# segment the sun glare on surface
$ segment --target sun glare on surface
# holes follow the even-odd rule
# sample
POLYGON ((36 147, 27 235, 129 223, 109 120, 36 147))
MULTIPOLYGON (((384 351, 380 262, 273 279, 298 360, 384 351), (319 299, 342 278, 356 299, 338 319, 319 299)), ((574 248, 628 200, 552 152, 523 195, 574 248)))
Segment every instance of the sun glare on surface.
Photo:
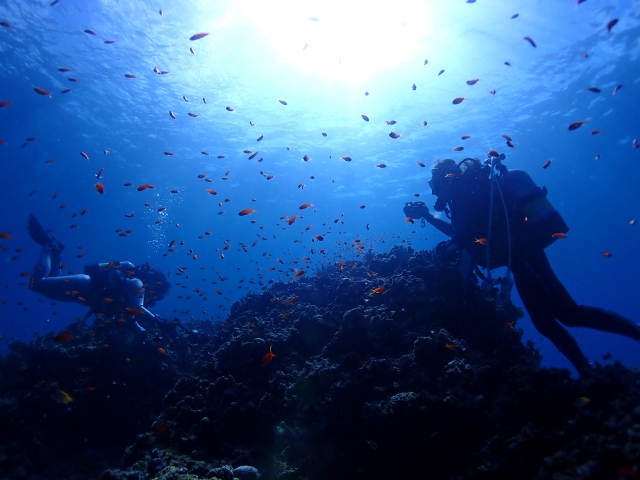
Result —
POLYGON ((389 3, 354 0, 321 0, 317 1, 279 0, 272 2, 259 1, 243 3, 243 15, 259 27, 267 42, 275 52, 279 61, 295 63, 302 71, 320 74, 331 80, 339 80, 352 83, 359 83, 367 79, 375 72, 392 68, 411 59, 422 50, 422 37, 429 32, 429 16, 425 2, 410 1, 397 5, 389 3))

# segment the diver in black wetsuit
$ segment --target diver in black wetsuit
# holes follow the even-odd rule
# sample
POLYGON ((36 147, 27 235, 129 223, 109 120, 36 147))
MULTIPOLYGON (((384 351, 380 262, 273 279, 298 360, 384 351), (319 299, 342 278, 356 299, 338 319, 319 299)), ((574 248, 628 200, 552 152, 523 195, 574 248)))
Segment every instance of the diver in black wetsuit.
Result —
MULTIPOLYGON (((34 216, 30 214, 28 226, 29 234, 34 241, 42 246, 42 251, 34 269, 30 283, 30 289, 54 300, 78 303, 90 307, 85 319, 89 318, 92 314, 108 317, 119 315, 137 315, 162 320, 161 317, 151 312, 147 309, 163 298, 170 285, 162 273, 153 269, 147 264, 135 266, 130 262, 113 262, 105 264, 86 265, 83 274, 60 276, 60 265, 64 246, 45 231, 34 216)), ((139 329, 145 330, 136 322, 139 329)))
POLYGON ((507 266, 513 274, 516 287, 536 329, 553 343, 581 373, 591 366, 575 340, 561 324, 570 327, 584 327, 623 335, 640 341, 640 327, 628 319, 614 312, 594 307, 578 305, 553 272, 544 250, 548 246, 569 230, 561 216, 546 199, 546 188, 538 188, 525 171, 507 169, 501 162, 505 157, 501 155, 487 160, 483 166, 479 160, 468 158, 459 163, 449 159, 439 161, 432 170, 432 178, 429 182, 433 194, 438 197, 433 209, 445 213, 452 223, 435 218, 423 202, 406 203, 404 211, 408 217, 422 218, 452 239, 437 246, 436 253, 444 257, 458 253, 459 264, 468 259, 468 274, 476 264, 491 269, 507 266))

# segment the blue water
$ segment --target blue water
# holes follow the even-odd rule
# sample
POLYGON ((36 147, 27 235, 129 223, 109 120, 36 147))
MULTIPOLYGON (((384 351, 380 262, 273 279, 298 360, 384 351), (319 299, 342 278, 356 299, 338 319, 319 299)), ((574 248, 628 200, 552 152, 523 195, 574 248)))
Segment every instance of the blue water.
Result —
MULTIPOLYGON (((173 289, 153 310, 165 317, 226 319, 231 303, 273 281, 290 279, 301 267, 310 275, 323 264, 359 257, 353 239, 378 252, 404 242, 418 249, 431 248, 446 238, 431 228, 405 223, 403 202, 419 199, 434 204, 427 184, 434 159, 482 157, 490 148, 506 153, 509 168, 522 168, 549 191, 549 198, 571 227, 569 236, 546 250, 558 276, 579 303, 606 307, 640 322, 636 299, 640 276, 639 226, 628 223, 640 217, 637 179, 640 173, 640 149, 633 149, 632 140, 640 135, 637 112, 640 44, 640 1, 547 0, 541 2, 489 0, 406 1, 389 4, 361 1, 221 2, 125 2, 61 0, 57 3, 0 1, 0 19, 12 27, 0 26, 0 100, 13 102, 0 110, 0 157, 0 229, 14 238, 2 241, 0 327, 2 352, 13 337, 27 341, 36 333, 58 330, 86 312, 76 304, 56 304, 29 291, 21 272, 31 272, 39 248, 26 234, 27 215, 32 212, 66 247, 66 270, 82 271, 83 264, 115 260, 146 261, 172 275, 173 289), (96 173, 104 166, 104 196, 95 192, 96 173), (163 257, 172 238, 185 245, 163 257), (568 124, 585 119, 586 125, 568 132, 568 124), (138 192, 135 186, 150 182, 157 188, 138 192), (136 230, 127 238, 114 233, 119 228, 136 230), (258 211, 242 218, 236 213, 247 207, 258 211), (188 267, 189 278, 174 275, 180 267, 188 267), (281 217, 296 215, 298 220, 289 227, 281 217), (188 38, 201 31, 210 35, 193 42, 188 38), (34 93, 35 86, 52 93, 51 98, 34 93), (510 135, 516 148, 506 146, 502 134, 510 135), (616 17, 619 21, 608 34, 606 24, 616 17), (242 151, 260 151, 252 161, 242 151), (388 137, 390 130, 402 134, 398 140, 388 137), (451 105, 455 97, 466 97, 460 105, 451 105), (588 92, 587 87, 601 87, 602 93, 588 92), (214 183, 207 183, 197 175, 206 174, 214 183), (71 218, 87 206, 87 215, 71 218), (537 49, 522 38, 533 37, 537 49), (320 233, 325 241, 310 241, 320 233), (169 74, 155 74, 154 66, 169 74), (465 81, 480 78, 472 87, 465 81)), ((629 366, 640 364, 638 343, 619 336, 581 329, 572 330, 587 356, 595 362, 608 352, 629 366)), ((524 319, 519 324, 544 355, 544 365, 571 368, 567 360, 524 319)))

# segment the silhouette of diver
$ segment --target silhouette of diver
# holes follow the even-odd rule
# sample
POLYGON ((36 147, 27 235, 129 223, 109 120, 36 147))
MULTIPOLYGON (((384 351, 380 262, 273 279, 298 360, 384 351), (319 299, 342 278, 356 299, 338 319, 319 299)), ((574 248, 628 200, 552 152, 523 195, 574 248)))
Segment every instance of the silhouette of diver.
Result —
POLYGON ((468 158, 458 163, 449 159, 439 161, 432 170, 432 177, 429 183, 433 195, 438 196, 433 209, 445 213, 451 224, 433 216, 424 202, 406 203, 404 211, 408 217, 424 219, 451 239, 438 245, 435 252, 442 257, 449 257, 457 253, 459 265, 467 264, 466 276, 478 265, 487 268, 489 279, 491 269, 507 266, 507 281, 512 271, 517 290, 536 330, 550 340, 569 360, 581 374, 591 366, 574 338, 561 324, 570 327, 584 327, 623 335, 640 341, 640 327, 628 319, 614 312, 599 308, 577 304, 552 270, 544 249, 568 231, 566 223, 546 198, 548 190, 537 186, 526 172, 519 170, 509 170, 501 163, 505 155, 488 158, 484 165, 477 159, 468 158))
MULTIPOLYGON (((142 315, 154 319, 165 320, 147 309, 164 297, 170 286, 164 275, 160 272, 151 268, 148 263, 137 266, 127 261, 85 265, 83 274, 60 276, 60 267, 64 246, 44 230, 36 218, 30 214, 28 225, 29 234, 34 241, 43 247, 33 271, 30 283, 30 289, 51 299, 68 302, 73 302, 90 307, 85 319, 93 315, 109 317, 117 315, 142 315)), ((136 322, 140 331, 144 329, 136 322)))

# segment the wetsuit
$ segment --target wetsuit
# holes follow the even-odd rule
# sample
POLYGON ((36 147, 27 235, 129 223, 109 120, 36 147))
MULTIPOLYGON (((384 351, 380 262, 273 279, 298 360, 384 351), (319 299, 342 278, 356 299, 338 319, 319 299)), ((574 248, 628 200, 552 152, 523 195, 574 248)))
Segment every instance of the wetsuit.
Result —
MULTIPOLYGON (((575 340, 561 324, 570 327, 585 327, 607 332, 617 333, 640 341, 640 327, 617 313, 600 308, 578 305, 554 273, 544 251, 550 243, 551 234, 548 225, 558 224, 559 213, 542 212, 540 198, 546 197, 546 190, 538 188, 526 172, 511 169, 501 183, 511 226, 512 256, 510 265, 516 287, 524 305, 537 331, 550 340, 570 361, 579 372, 590 366, 575 340), (543 217, 537 225, 531 227, 532 217, 539 214, 543 217), (538 207, 527 210, 531 204, 538 207), (521 192, 529 192, 524 198, 521 192), (546 229, 546 234, 539 234, 546 229)), ((486 246, 475 241, 479 238, 488 238, 490 179, 485 175, 457 183, 450 202, 452 224, 428 215, 427 221, 452 238, 450 250, 456 249, 468 251, 476 263, 486 266, 486 246)), ((495 191, 492 226, 490 268, 506 266, 508 262, 507 232, 505 228, 505 213, 500 199, 495 191)))
POLYGON ((85 267, 85 274, 80 274, 60 276, 60 267, 64 246, 44 231, 37 220, 32 215, 29 220, 29 232, 32 238, 43 247, 33 271, 30 286, 32 290, 54 300, 77 303, 91 307, 90 313, 101 313, 107 315, 121 314, 125 308, 140 309, 152 318, 156 316, 144 307, 144 290, 142 281, 124 272, 135 270, 135 266, 130 262, 112 262, 108 264, 99 264, 85 267))

